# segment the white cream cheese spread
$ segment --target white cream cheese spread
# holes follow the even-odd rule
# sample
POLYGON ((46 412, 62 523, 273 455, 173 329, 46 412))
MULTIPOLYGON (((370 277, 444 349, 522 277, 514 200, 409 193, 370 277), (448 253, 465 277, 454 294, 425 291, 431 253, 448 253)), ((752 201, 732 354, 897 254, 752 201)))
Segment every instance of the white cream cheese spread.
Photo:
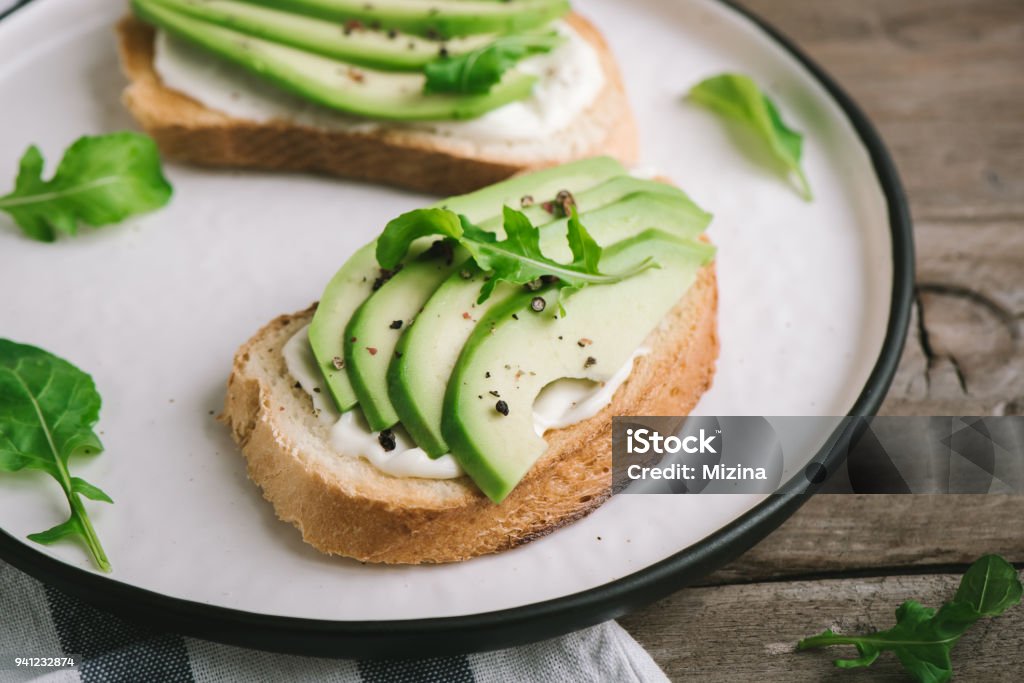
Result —
POLYGON ((594 416, 610 403, 615 393, 631 374, 635 360, 650 353, 649 347, 639 347, 616 373, 607 382, 599 383, 584 379, 560 379, 546 386, 538 396, 534 404, 533 415, 535 432, 542 437, 547 430, 566 427, 594 416))
POLYGON ((337 129, 355 132, 371 132, 383 126, 424 130, 443 135, 481 141, 535 141, 563 130, 596 99, 604 85, 605 79, 599 56, 593 46, 564 22, 555 22, 557 29, 567 39, 551 52, 526 59, 515 67, 517 71, 536 75, 538 80, 529 98, 507 104, 476 119, 462 121, 382 122, 345 115, 314 104, 281 90, 239 67, 211 55, 200 48, 161 31, 157 32, 154 66, 164 84, 194 99, 209 108, 239 119, 261 122, 280 120, 327 130, 337 129))
MULTIPOLYGON (((391 430, 395 440, 395 448, 385 452, 377 433, 370 431, 360 410, 356 408, 340 416, 323 387, 323 382, 308 340, 308 326, 303 326, 285 345, 282 352, 288 372, 310 396, 319 419, 333 424, 330 430, 330 444, 337 454, 363 458, 383 473, 400 478, 453 479, 463 475, 463 471, 451 453, 433 459, 417 446, 400 424, 391 430)), ((534 428, 540 436, 549 429, 565 427, 594 416, 610 403, 616 391, 630 375, 635 359, 648 354, 650 349, 640 346, 608 381, 601 383, 575 379, 563 379, 552 383, 543 390, 534 405, 534 428)))

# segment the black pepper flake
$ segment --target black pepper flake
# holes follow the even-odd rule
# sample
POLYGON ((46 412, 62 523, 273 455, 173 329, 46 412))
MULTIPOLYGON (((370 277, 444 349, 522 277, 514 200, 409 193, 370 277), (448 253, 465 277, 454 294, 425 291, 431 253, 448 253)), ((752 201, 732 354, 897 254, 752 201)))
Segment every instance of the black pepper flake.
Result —
POLYGON ((491 377, 491 373, 488 371, 486 371, 485 374, 485 378, 489 378, 491 377))
POLYGON ((534 197, 531 195, 525 195, 520 199, 521 208, 527 208, 534 205, 535 203, 534 197))
POLYGON ((343 358, 339 356, 335 356, 332 360, 332 364, 335 369, 339 370, 343 369, 345 365, 343 358))
POLYGON ((430 28, 425 31, 425 37, 429 40, 436 41, 441 39, 440 33, 434 28, 430 28))
POLYGON ((321 389, 318 387, 314 387, 313 391, 318 394, 321 393, 321 389))
POLYGON ((302 386, 300 382, 296 381, 294 385, 292 386, 296 389, 302 389, 302 386))
POLYGON ((488 392, 493 396, 497 398, 500 398, 500 395, 498 391, 496 391, 493 390, 488 392))
POLYGON ((449 52, 447 48, 447 47, 442 45, 439 49, 438 52, 438 56, 441 58, 446 58, 449 56, 449 52))
POLYGON ((389 29, 387 32, 387 37, 392 40, 398 37, 398 31, 394 29, 389 29))
POLYGON ((390 323, 390 329, 396 330, 401 329, 403 325, 403 321, 401 320, 395 320, 390 323))
POLYGON ((567 190, 562 190, 557 193, 555 201, 559 206, 563 216, 567 216, 571 215, 572 209, 576 207, 575 197, 567 190))
POLYGON ((531 300, 530 306, 533 311, 538 313, 544 311, 546 307, 546 302, 544 298, 539 296, 535 297, 531 300))
POLYGON ((518 315, 516 314, 512 314, 512 317, 513 319, 518 321, 519 319, 518 315))
POLYGON ((593 366, 597 364, 597 359, 592 356, 588 356, 584 364, 584 368, 588 368, 593 366))
POLYGON ((495 410, 499 413, 504 416, 509 416, 509 407, 507 403, 503 400, 499 400, 495 405, 495 410))
POLYGON ((426 255, 431 258, 443 258, 448 266, 453 262, 454 250, 451 241, 447 240, 436 240, 427 251, 426 255))
POLYGON ((558 281, 560 279, 554 275, 542 275, 540 279, 543 284, 552 284, 558 281))
POLYGON ((546 201, 541 204, 542 208, 551 215, 558 217, 566 217, 571 215, 572 209, 577 206, 574 197, 568 190, 560 190, 553 201, 546 201))
POLYGON ((592 340, 588 338, 580 338, 577 343, 579 347, 584 348, 592 344, 592 340))
POLYGON ((391 430, 382 430, 378 436, 378 440, 381 446, 386 452, 390 452, 396 448, 397 444, 394 434, 391 430))

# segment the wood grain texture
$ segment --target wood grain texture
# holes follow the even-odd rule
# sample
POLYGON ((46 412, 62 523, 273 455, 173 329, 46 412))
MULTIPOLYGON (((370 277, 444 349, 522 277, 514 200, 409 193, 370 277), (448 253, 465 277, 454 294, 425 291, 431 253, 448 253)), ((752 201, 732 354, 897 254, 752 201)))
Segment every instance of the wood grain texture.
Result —
POLYGON ((1012 562, 1024 564, 1024 534, 1014 532, 1015 520, 1024 520, 1024 496, 944 495, 918 496, 892 495, 822 495, 813 498, 768 538, 732 563, 702 581, 706 585, 780 580, 785 578, 850 574, 854 573, 880 575, 929 567, 965 567, 985 553, 999 553, 1012 562))
MULTIPOLYGON (((887 414, 948 415, 1024 414, 1024 114, 1024 2, 1017 0, 742 0, 743 4, 777 26, 830 72, 859 103, 881 132, 900 170, 914 217, 918 263, 914 317, 900 367, 881 413, 887 414)), ((890 656, 868 671, 837 671, 830 662, 838 652, 796 654, 789 649, 798 639, 838 622, 853 632, 890 626, 894 607, 910 596, 934 605, 951 596, 963 568, 985 552, 999 552, 1015 563, 1024 563, 1024 537, 1018 526, 1024 515, 1024 497, 966 496, 821 496, 812 500, 763 543, 701 583, 623 620, 623 625, 648 648, 672 680, 731 681, 909 681, 890 656)), ((1024 681, 1024 606, 967 634, 953 654, 958 681, 1024 681)))
MULTIPOLYGON (((868 670, 840 671, 831 664, 835 658, 855 656, 854 648, 834 648, 796 653, 795 645, 801 638, 834 628, 854 635, 891 627, 895 623, 894 609, 908 598, 936 607, 953 596, 960 577, 954 574, 925 575, 752 584, 690 589, 679 593, 620 621, 661 665, 672 680, 700 681, 819 682, 823 681, 871 683, 878 681, 911 682, 893 655, 886 653, 868 670)), ((1017 682, 1024 680, 1024 661, 1019 654, 1024 647, 1024 609, 1017 608, 997 618, 982 621, 964 635, 952 652, 956 681, 1017 682)))

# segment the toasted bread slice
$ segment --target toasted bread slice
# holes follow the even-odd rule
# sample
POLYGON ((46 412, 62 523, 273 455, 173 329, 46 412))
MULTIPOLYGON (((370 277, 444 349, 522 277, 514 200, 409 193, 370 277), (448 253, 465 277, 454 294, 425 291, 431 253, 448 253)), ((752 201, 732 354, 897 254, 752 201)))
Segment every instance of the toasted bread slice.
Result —
POLYGON ((548 451, 504 501, 496 505, 486 498, 467 477, 451 480, 397 478, 384 474, 363 459, 334 452, 328 442, 329 426, 316 417, 311 400, 289 374, 281 351, 285 343, 311 319, 315 306, 298 314, 281 316, 262 329, 237 352, 228 387, 223 418, 247 460, 249 475, 273 504, 279 517, 299 527, 305 541, 322 551, 372 562, 408 564, 453 562, 499 551, 533 540, 590 513, 611 495, 611 420, 614 415, 686 415, 712 382, 718 350, 715 264, 703 267, 692 287, 645 342, 653 352, 638 358, 628 379, 619 387, 610 404, 594 417, 565 428, 547 431, 548 451))
POLYGON ((555 165, 590 156, 610 155, 629 165, 637 160, 637 132, 619 71, 605 41, 593 25, 578 15, 571 15, 565 20, 597 49, 605 75, 605 85, 594 101, 568 128, 548 138, 523 143, 495 141, 484 144, 389 123, 367 132, 319 129, 283 121, 264 123, 239 119, 208 108, 193 99, 164 85, 154 67, 154 30, 131 16, 118 24, 119 46, 123 71, 130 82, 122 97, 126 106, 167 157, 206 166, 321 172, 350 178, 379 182, 442 195, 456 195, 486 186, 522 171, 555 165))

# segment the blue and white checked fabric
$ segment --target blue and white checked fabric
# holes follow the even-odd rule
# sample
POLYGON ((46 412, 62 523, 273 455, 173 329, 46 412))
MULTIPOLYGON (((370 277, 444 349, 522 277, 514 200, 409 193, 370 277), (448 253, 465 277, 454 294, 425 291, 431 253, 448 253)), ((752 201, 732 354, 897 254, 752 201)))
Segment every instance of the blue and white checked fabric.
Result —
POLYGON ((0 683, 121 683, 221 683, 227 681, 272 681, 332 683, 504 683, 553 681, 591 683, 663 682, 667 679, 645 650, 614 621, 549 641, 521 647, 480 654, 411 661, 365 660, 335 660, 287 656, 232 647, 165 633, 120 620, 43 584, 0 561, 0 654, 39 656, 81 655, 81 668, 42 673, 28 669, 0 669, 0 683))

